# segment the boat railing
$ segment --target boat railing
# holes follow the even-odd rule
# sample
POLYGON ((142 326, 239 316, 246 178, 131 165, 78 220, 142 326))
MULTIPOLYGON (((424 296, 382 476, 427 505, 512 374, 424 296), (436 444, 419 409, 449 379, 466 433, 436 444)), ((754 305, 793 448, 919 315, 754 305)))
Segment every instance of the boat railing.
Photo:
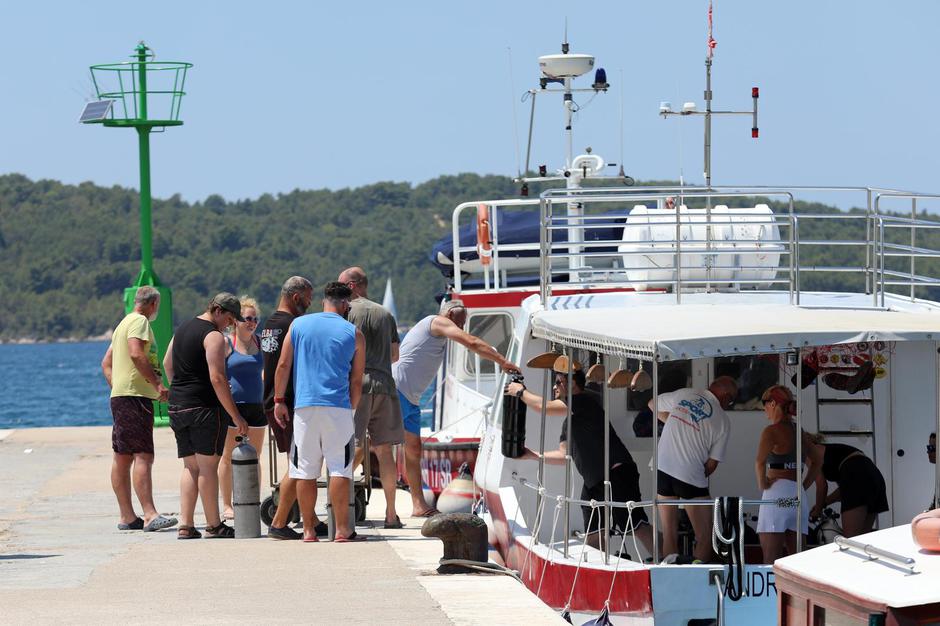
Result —
POLYGON ((925 201, 940 200, 940 195, 863 187, 680 187, 560 189, 545 191, 540 198, 463 203, 455 209, 453 218, 455 290, 462 291, 461 255, 475 251, 477 246, 460 246, 459 227, 464 211, 484 205, 489 209, 491 264, 483 266, 484 290, 506 289, 509 273, 501 267, 500 254, 528 252, 537 257, 540 295, 546 303, 554 290, 617 289, 671 291, 681 303, 683 293, 698 291, 765 289, 787 291, 791 304, 800 304, 801 292, 836 282, 823 275, 841 274, 832 291, 855 290, 870 294, 874 307, 884 307, 886 294, 904 295, 913 300, 940 285, 940 234, 940 222, 917 215, 925 201), (540 233, 539 242, 503 244, 499 242, 499 215, 505 211, 533 210, 538 204, 540 233), (865 207, 852 212, 810 213, 797 206, 798 194, 829 192, 860 193, 865 207), (653 225, 660 230, 659 237, 636 238, 616 237, 628 225, 629 211, 639 203, 658 210, 645 222, 630 221, 629 228, 653 225), (898 202, 910 204, 910 216, 884 212, 887 204, 895 208, 898 202), (739 228, 729 240, 728 226, 749 225, 754 236, 744 236, 739 228), (662 211, 671 205, 696 207, 693 211, 662 211), (777 213, 758 209, 756 203, 774 203, 777 213), (714 209, 721 204, 734 206, 732 214, 714 209), (736 208, 749 203, 752 208, 736 208))
MULTIPOLYGON (((546 502, 554 501, 557 508, 567 513, 570 506, 583 506, 602 511, 604 519, 611 520, 611 509, 624 508, 631 512, 639 508, 653 508, 660 505, 681 507, 696 506, 718 507, 717 499, 680 499, 674 498, 638 501, 619 501, 611 499, 599 500, 586 500, 563 494, 552 494, 544 486, 513 471, 510 477, 522 486, 537 492, 537 509, 542 509, 546 502)), ((772 499, 754 499, 740 498, 740 505, 750 507, 764 505, 771 505, 783 508, 798 508, 798 498, 794 497, 772 499)), ((602 525, 605 529, 604 552, 605 563, 610 559, 609 523, 602 525)), ((568 556, 567 524, 564 524, 566 538, 562 543, 562 550, 565 556, 568 556)), ((541 542, 538 536, 539 528, 533 528, 531 535, 534 546, 541 542)), ((543 511, 537 510, 535 516, 537 526, 543 515, 543 511)), ((554 536, 546 545, 555 545, 554 536)), ((610 494, 610 486, 606 483, 605 491, 610 494)))

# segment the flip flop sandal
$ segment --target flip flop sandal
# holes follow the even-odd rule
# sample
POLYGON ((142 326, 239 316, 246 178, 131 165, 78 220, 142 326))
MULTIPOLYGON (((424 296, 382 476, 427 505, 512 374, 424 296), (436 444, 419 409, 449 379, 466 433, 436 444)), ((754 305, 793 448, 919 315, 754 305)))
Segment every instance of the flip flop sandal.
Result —
POLYGON ((391 522, 386 521, 384 524, 384 529, 400 529, 404 528, 404 524, 403 524, 400 519, 396 514, 395 520, 391 522))
POLYGON ((144 532, 154 532, 175 526, 179 521, 175 518, 168 518, 162 515, 158 515, 142 528, 144 532))
POLYGON ((195 527, 191 526, 180 526, 178 529, 178 539, 183 540, 198 539, 202 537, 202 535, 195 527))
POLYGON ((425 512, 419 515, 413 517, 425 518, 429 518, 434 516, 440 514, 440 511, 433 507, 425 512))
POLYGON ((319 542, 319 541, 318 537, 314 536, 315 537, 306 537, 301 540, 305 543, 315 543, 319 542))
POLYGON ((233 527, 228 526, 223 522, 219 522, 221 523, 214 527, 205 527, 206 538, 210 539, 215 538, 235 538, 235 531, 233 527))
POLYGON ((366 536, 358 535, 358 533, 354 531, 349 537, 337 537, 332 540, 336 543, 359 542, 363 542, 368 540, 366 536))
POLYGON ((140 530, 144 529, 144 520, 138 516, 133 522, 129 523, 120 523, 117 525, 118 529, 123 531, 132 530, 140 530))

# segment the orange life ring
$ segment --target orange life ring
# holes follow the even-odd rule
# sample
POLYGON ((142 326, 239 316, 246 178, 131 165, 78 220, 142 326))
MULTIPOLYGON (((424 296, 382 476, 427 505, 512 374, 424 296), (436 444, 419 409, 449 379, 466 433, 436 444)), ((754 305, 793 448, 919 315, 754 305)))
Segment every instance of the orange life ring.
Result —
POLYGON ((940 552, 940 509, 935 509, 918 515, 911 521, 911 530, 914 542, 923 549, 932 552, 940 552))
POLYGON ((483 266, 488 266, 491 262, 492 253, 489 212, 487 204, 479 204, 478 208, 476 221, 477 229, 477 250, 480 261, 483 266))

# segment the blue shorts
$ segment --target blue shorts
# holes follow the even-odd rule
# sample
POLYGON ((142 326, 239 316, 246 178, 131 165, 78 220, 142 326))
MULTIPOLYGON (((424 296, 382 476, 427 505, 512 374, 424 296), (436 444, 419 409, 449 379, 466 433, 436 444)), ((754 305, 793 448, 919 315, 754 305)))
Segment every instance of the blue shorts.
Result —
POLYGON ((399 391, 398 393, 405 432, 406 431, 416 435, 420 435, 421 421, 421 411, 419 406, 414 404, 399 391))

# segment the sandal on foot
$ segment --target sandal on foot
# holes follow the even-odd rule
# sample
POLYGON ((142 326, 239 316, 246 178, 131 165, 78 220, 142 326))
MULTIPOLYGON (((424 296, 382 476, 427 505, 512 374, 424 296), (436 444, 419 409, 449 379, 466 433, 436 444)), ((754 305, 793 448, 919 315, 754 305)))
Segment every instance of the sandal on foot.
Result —
POLYGON ((315 535, 312 537, 304 537, 301 542, 308 543, 314 543, 319 542, 319 538, 315 535))
POLYGON ((142 528, 144 532, 153 532, 162 530, 176 525, 178 521, 176 518, 170 517, 169 518, 162 515, 158 515, 142 528))
POLYGON ((144 529, 144 520, 139 517, 138 516, 135 520, 129 523, 124 523, 122 522, 117 525, 118 529, 123 531, 130 530, 140 530, 144 529))
POLYGON ((360 542, 367 541, 367 536, 358 535, 358 533, 354 531, 349 537, 337 536, 332 541, 338 543, 355 542, 360 542))
POLYGON ((181 540, 198 539, 202 537, 202 535, 195 527, 191 526, 180 526, 178 529, 178 539, 181 540))
POLYGON ((441 512, 434 507, 432 507, 420 515, 413 515, 413 517, 425 518, 429 518, 439 514, 441 512))
POLYGON ((214 538, 235 538, 235 531, 233 527, 227 526, 224 522, 220 522, 217 526, 205 528, 206 537, 209 539, 214 538))
POLYGON ((399 529, 404 528, 404 524, 401 522, 400 518, 396 515, 395 519, 391 522, 387 521, 383 524, 385 529, 399 529))

